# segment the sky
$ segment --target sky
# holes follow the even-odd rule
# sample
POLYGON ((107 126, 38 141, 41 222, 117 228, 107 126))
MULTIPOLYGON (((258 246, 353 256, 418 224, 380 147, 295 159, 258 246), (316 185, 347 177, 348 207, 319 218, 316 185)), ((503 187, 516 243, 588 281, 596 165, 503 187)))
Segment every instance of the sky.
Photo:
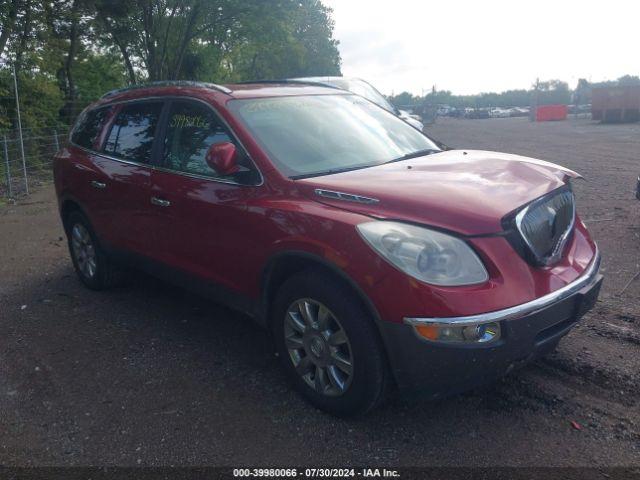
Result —
POLYGON ((335 37, 339 40, 343 75, 364 78, 386 95, 408 91, 414 94, 425 93, 435 85, 438 90, 450 90, 457 95, 531 87, 535 80, 562 79, 574 88, 580 77, 593 81, 612 80, 626 74, 640 75, 640 2, 633 0, 580 1, 566 0, 507 1, 503 0, 393 0, 323 0, 324 4, 334 9, 335 37))

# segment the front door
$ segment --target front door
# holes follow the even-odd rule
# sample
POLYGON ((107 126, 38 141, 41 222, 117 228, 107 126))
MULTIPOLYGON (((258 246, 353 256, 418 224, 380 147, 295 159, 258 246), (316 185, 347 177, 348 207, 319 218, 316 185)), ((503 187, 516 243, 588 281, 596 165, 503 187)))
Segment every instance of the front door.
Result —
POLYGON ((157 232, 156 242, 162 246, 162 258, 164 263, 201 278, 236 291, 242 291, 250 256, 250 245, 254 239, 247 216, 247 206, 251 198, 257 194, 260 175, 240 144, 210 106, 194 100, 172 100, 169 105, 161 156, 161 168, 153 171, 151 182, 151 193, 154 200, 157 232), (205 156, 210 146, 222 142, 232 142, 236 146, 239 172, 232 175, 222 176, 208 165, 205 156))

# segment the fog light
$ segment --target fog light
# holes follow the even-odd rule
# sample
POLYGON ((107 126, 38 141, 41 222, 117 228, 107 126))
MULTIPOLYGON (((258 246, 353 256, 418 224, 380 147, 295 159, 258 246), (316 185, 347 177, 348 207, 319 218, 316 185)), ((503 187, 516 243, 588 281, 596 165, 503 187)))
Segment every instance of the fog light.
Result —
POLYGON ((500 324, 496 322, 491 323, 457 326, 452 324, 440 323, 434 323, 415 326, 416 332, 422 337, 431 341, 446 343, 464 343, 468 344, 479 343, 488 343, 497 341, 500 337, 501 331, 500 324))

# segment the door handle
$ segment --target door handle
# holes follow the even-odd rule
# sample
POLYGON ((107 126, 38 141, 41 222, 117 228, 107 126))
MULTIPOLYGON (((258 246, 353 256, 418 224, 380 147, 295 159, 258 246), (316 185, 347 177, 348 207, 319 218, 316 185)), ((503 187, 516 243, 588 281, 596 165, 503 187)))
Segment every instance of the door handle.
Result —
POLYGON ((102 189, 106 188, 106 183, 94 180, 90 182, 91 186, 98 189, 102 189))
POLYGON ((158 206, 167 207, 171 205, 171 202, 157 197, 151 197, 150 202, 151 200, 151 204, 158 206))

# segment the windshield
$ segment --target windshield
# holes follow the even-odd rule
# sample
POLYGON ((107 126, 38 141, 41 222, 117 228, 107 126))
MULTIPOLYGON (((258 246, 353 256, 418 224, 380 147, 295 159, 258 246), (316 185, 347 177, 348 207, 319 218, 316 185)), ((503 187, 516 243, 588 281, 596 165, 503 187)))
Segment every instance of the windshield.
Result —
POLYGON ((427 137, 392 114, 365 99, 355 95, 336 94, 328 95, 280 97, 234 100, 228 103, 229 108, 236 114, 266 151, 278 169, 285 175, 290 177, 313 176, 378 165, 421 151, 438 151, 438 147, 427 137))

